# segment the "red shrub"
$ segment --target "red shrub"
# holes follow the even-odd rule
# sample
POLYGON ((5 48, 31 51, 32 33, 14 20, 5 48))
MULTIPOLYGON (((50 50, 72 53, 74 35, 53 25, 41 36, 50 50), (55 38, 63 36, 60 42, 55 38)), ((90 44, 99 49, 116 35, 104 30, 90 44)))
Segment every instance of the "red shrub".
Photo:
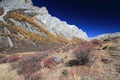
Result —
POLYGON ((0 64, 5 63, 7 63, 8 59, 5 57, 0 59, 0 64))
POLYGON ((8 62, 14 62, 20 59, 20 57, 13 55, 15 56, 12 56, 8 57, 8 62))
POLYGON ((18 75, 19 74, 23 74, 25 79, 26 80, 40 80, 38 79, 31 79, 31 75, 37 71, 41 69, 41 60, 49 55, 47 54, 37 54, 37 53, 23 57, 17 61, 15 61, 17 62, 12 65, 13 68, 17 68, 18 75))
POLYGON ((63 46, 62 50, 64 51, 62 52, 67 52, 71 49, 71 45, 65 45, 67 46, 63 46))
POLYGON ((0 57, 0 65, 1 63, 14 62, 20 59, 20 57, 14 55, 14 56, 7 57, 2 55, 0 57))
POLYGON ((76 54, 80 52, 89 52, 93 50, 94 48, 95 47, 88 42, 83 42, 79 44, 73 49, 73 53, 76 54))
POLYGON ((94 46, 92 45, 88 42, 84 42, 78 45, 73 49, 73 53, 75 57, 78 62, 79 65, 85 65, 91 63, 91 59, 92 53, 94 50, 94 46))
POLYGON ((25 74, 24 75, 24 79, 27 80, 42 80, 42 77, 40 73, 35 73, 37 72, 33 73, 29 74, 31 73, 25 74))
POLYGON ((94 39, 90 41, 93 45, 100 45, 101 43, 101 41, 96 39, 94 39))
POLYGON ((43 59, 43 63, 44 67, 51 68, 55 67, 56 64, 53 58, 54 57, 50 57, 46 58, 44 61, 43 59))
POLYGON ((7 58, 3 55, 0 55, 0 64, 5 63, 7 62, 7 58))
POLYGON ((42 80, 42 78, 41 73, 34 73, 30 75, 31 78, 29 79, 34 80, 42 80))

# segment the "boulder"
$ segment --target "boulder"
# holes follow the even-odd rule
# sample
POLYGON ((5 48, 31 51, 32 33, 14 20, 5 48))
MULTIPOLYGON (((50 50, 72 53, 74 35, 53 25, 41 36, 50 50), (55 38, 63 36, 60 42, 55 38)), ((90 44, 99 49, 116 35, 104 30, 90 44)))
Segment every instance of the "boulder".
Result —
POLYGON ((62 58, 53 56, 54 61, 57 63, 63 63, 63 59, 62 58))
POLYGON ((14 46, 14 45, 11 39, 9 38, 11 37, 7 37, 3 36, 1 37, 0 38, 0 42, 1 46, 0 47, 5 48, 10 48, 14 46))

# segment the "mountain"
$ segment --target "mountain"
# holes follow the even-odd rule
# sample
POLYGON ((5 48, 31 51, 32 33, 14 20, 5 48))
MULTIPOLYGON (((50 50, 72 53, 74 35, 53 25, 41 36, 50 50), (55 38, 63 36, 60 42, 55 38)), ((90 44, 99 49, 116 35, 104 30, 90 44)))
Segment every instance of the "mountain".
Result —
POLYGON ((92 39, 104 39, 102 40, 112 38, 120 37, 120 32, 115 32, 117 33, 114 33, 102 34, 95 37, 92 39))
POLYGON ((7 51, 12 51, 10 50, 17 51, 27 51, 27 49, 32 51, 33 50, 40 50, 46 44, 52 45, 59 44, 63 44, 74 43, 79 42, 84 40, 88 40, 88 38, 87 34, 80 29, 78 29, 78 27, 74 25, 70 25, 65 22, 66 21, 61 21, 61 20, 55 17, 50 15, 45 7, 41 7, 41 8, 34 6, 33 5, 31 0, 0 0, 0 45, 0 52, 7 51))

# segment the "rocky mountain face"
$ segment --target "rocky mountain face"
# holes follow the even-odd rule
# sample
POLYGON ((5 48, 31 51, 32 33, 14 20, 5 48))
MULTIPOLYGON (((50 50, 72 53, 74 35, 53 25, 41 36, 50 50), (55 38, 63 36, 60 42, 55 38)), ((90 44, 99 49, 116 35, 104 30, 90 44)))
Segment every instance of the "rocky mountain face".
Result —
POLYGON ((0 0, 0 2, 3 2, 0 4, 7 5, 11 5, 11 4, 15 6, 16 5, 17 6, 27 4, 32 5, 32 1, 30 0, 0 0), (18 3, 20 4, 15 4, 18 3))
POLYGON ((97 36, 92 39, 102 39, 103 40, 113 38, 120 37, 120 32, 117 32, 115 33, 103 34, 97 36))
POLYGON ((51 45, 60 44, 75 43, 80 41, 83 40, 88 40, 87 34, 80 29, 79 29, 74 25, 70 25, 63 21, 62 21, 59 19, 50 15, 45 7, 39 8, 32 5, 32 1, 30 0, 0 0, 0 52, 6 51, 6 50, 10 51, 12 49, 16 50, 20 50, 20 51, 29 49, 31 50, 38 49, 36 50, 40 49, 41 45, 43 46, 45 44, 53 44, 51 45))

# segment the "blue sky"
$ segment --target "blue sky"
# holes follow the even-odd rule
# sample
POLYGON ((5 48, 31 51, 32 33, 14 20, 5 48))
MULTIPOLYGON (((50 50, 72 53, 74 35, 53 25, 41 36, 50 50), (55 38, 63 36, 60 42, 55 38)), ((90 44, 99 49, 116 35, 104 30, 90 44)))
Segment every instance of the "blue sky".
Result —
POLYGON ((105 0, 101 1, 103 0, 33 0, 34 5, 37 6, 41 7, 44 6, 47 8, 49 13, 53 16, 55 16, 59 18, 64 21, 67 21, 67 23, 76 25, 78 27, 86 32, 88 32, 87 33, 89 37, 93 37, 101 34, 108 33, 120 32, 120 4, 119 0, 108 0, 110 1, 105 0))

